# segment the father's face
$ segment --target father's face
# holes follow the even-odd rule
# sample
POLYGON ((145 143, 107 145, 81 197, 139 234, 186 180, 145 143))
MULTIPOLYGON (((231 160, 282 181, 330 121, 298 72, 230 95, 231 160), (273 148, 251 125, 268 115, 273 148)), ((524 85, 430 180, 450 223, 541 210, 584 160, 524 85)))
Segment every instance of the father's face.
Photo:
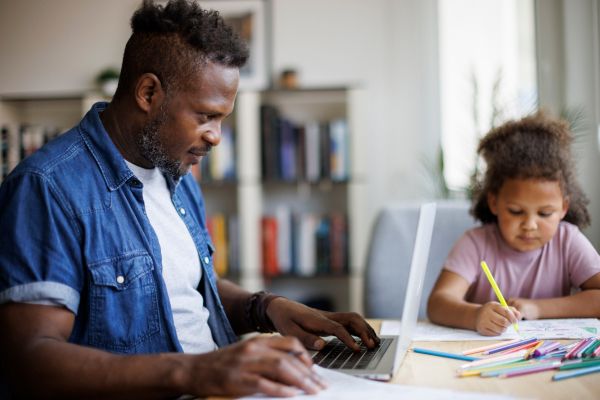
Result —
POLYGON ((176 180, 190 171, 191 165, 199 163, 201 158, 209 153, 211 148, 219 144, 221 136, 221 121, 232 112, 239 82, 239 70, 209 62, 192 78, 190 82, 186 82, 178 92, 171 95, 170 100, 162 105, 157 116, 146 124, 142 129, 139 143, 143 156, 164 172, 176 180))

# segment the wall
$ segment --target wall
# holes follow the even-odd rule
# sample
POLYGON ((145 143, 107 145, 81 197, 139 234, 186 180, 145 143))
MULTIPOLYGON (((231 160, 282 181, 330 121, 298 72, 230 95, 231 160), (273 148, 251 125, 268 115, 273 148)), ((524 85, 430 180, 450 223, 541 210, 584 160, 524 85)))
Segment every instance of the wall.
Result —
POLYGON ((124 45, 130 34, 129 19, 140 0, 104 0, 100 1, 62 0, 43 1, 39 0, 0 0, 0 56, 2 60, 0 67, 0 95, 12 94, 79 93, 93 87, 95 75, 106 66, 120 66, 124 45))
MULTIPOLYGON (((430 196, 430 189, 423 183, 422 156, 433 157, 439 141, 439 90, 437 44, 437 0, 271 0, 272 38, 271 47, 273 74, 287 67, 297 68, 302 84, 308 86, 351 85, 364 88, 367 94, 364 146, 367 174, 361 178, 367 183, 369 196, 367 220, 372 221, 377 210, 387 202, 408 199, 422 199, 430 196)), ((129 32, 128 19, 140 0, 20 0, 0 0, 0 94, 42 92, 79 92, 92 87, 95 74, 105 65, 119 65, 122 51, 129 32)), ((554 96, 596 107, 593 91, 592 11, 592 0, 563 1, 545 0, 539 4, 558 4, 553 14, 565 24, 565 35, 559 34, 559 42, 542 37, 541 45, 552 49, 563 44, 567 62, 563 77, 543 80, 540 93, 548 93, 554 85, 559 89, 554 96)), ((582 149, 581 178, 591 199, 594 221, 600 221, 600 183, 594 177, 599 168, 596 128, 598 121, 596 116, 588 134, 594 145, 582 149)), ((600 248, 600 222, 588 231, 596 246, 600 248)), ((557 61, 555 56, 546 67, 553 68, 557 61)), ((554 30, 550 24, 546 32, 554 30)))
POLYGON ((573 146, 578 166, 578 178, 590 200, 589 208, 593 225, 584 231, 596 248, 600 248, 600 181, 597 176, 600 169, 600 89, 599 74, 600 66, 598 61, 600 49, 599 18, 599 2, 595 0, 538 0, 536 7, 538 31, 539 72, 540 104, 556 113, 565 107, 582 109, 585 114, 585 125, 573 146))

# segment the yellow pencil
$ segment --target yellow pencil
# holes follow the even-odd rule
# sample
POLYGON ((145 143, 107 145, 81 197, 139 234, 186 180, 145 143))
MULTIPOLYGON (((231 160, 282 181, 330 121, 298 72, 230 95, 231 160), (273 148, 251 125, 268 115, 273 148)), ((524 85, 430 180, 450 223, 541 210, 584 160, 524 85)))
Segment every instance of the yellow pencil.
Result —
MULTIPOLYGON (((497 297, 501 305, 508 310, 509 307, 500 290, 486 263, 485 261, 481 261, 481 266, 497 297)), ((513 326, 516 332, 519 333, 518 323, 514 323, 513 326)))

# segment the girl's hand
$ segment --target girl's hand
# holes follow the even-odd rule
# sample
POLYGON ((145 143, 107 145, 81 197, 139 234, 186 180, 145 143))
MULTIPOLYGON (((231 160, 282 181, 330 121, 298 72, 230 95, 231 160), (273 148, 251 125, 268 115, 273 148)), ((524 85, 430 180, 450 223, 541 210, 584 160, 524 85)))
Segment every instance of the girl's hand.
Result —
POLYGON ((490 302, 483 304, 477 313, 476 320, 476 331, 482 335, 487 336, 494 336, 502 334, 508 327, 522 318, 520 311, 514 307, 510 307, 507 309, 497 302, 490 302))
POLYGON ((521 298, 515 298, 513 299, 509 299, 507 302, 509 305, 517 309, 521 314, 523 319, 527 319, 530 320, 535 319, 539 319, 540 315, 539 308, 533 300, 521 298))

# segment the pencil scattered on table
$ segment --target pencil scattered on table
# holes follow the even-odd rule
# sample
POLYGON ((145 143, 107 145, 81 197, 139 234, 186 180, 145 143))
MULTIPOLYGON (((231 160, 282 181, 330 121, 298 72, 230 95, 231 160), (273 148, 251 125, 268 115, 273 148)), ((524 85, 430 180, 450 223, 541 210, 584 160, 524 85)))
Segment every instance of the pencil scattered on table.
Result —
MULTIPOLYGON (((463 351, 463 356, 467 355, 476 359, 465 364, 460 365, 456 372, 458 377, 470 377, 474 376, 508 378, 555 370, 552 380, 556 381, 600 372, 600 337, 590 337, 565 344, 550 340, 539 340, 535 338, 516 339, 463 351), (473 356, 480 354, 479 358, 473 356)), ((433 352, 419 349, 421 353, 428 354, 433 352)))

